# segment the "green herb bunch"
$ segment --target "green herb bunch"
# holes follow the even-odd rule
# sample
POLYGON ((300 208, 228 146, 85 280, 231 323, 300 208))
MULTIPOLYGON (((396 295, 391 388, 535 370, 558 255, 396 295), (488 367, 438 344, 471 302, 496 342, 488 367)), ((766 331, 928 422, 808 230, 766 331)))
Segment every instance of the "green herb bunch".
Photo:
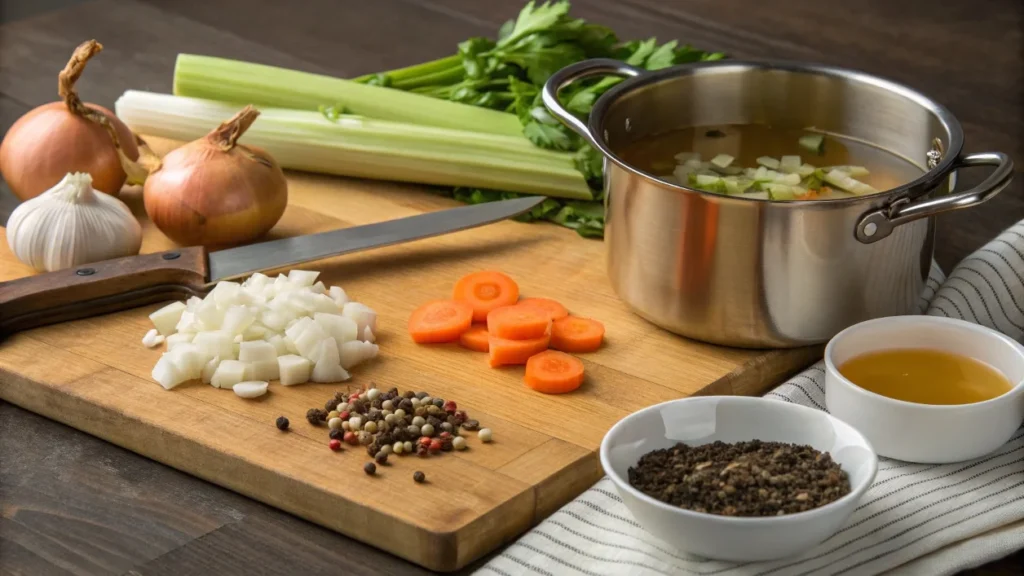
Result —
MULTIPOLYGON (((596 194, 592 202, 549 199, 520 219, 527 220, 548 220, 573 229, 585 237, 603 237, 604 223, 602 165, 602 156, 581 138, 550 115, 541 102, 541 89, 550 76, 565 66, 591 58, 613 58, 647 70, 656 70, 684 63, 722 59, 724 53, 703 51, 673 40, 659 45, 656 39, 621 42, 610 28, 569 16, 570 3, 566 0, 538 4, 531 0, 515 18, 502 25, 495 39, 477 37, 461 42, 455 55, 405 68, 359 77, 356 81, 388 87, 515 114, 523 125, 523 133, 534 145, 544 148, 575 153, 576 165, 596 194)), ((561 91, 559 99, 571 113, 585 120, 599 97, 623 79, 615 77, 579 81, 561 91)), ((480 203, 518 197, 514 192, 456 188, 442 191, 466 203, 480 203)))

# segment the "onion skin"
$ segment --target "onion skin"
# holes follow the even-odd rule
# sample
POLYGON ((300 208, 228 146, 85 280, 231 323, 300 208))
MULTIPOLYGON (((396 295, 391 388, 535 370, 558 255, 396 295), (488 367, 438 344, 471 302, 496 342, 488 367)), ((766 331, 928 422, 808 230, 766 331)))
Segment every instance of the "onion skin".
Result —
POLYGON ((179 245, 228 246, 257 240, 271 230, 284 213, 287 203, 287 181, 281 168, 267 152, 259 148, 236 144, 237 140, 259 113, 248 106, 231 120, 226 122, 206 136, 176 149, 165 156, 159 168, 150 173, 144 186, 144 203, 147 214, 156 226, 179 245))
MULTIPOLYGON (((13 124, 0 145, 0 171, 13 193, 23 201, 33 198, 55 186, 70 172, 87 172, 92 177, 94 189, 116 196, 120 191, 127 177, 112 139, 104 127, 70 111, 64 102, 53 102, 38 107, 21 117, 13 124)), ((117 132, 125 154, 132 160, 138 160, 139 152, 131 130, 109 110, 100 106, 86 103, 86 107, 107 116, 117 132)))

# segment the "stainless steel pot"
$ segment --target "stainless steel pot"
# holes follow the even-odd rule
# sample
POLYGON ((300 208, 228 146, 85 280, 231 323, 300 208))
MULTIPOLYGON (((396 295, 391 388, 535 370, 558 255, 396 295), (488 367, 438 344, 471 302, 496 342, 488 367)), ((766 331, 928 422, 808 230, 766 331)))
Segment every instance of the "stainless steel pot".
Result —
POLYGON ((958 120, 946 109, 925 96, 902 85, 854 71, 804 64, 727 61, 679 66, 651 73, 614 60, 591 60, 572 65, 554 74, 544 86, 543 101, 551 113, 604 153, 607 269, 614 290, 638 315, 673 332, 706 342, 743 347, 792 347, 825 342, 845 327, 872 318, 916 312, 933 256, 934 214, 981 204, 1002 190, 1011 181, 1012 163, 1005 154, 993 152, 962 155, 963 133, 958 120), (667 183, 626 164, 618 154, 628 143, 671 130, 690 126, 759 123, 803 128, 811 126, 857 138, 901 155, 928 170, 919 179, 881 194, 838 200, 777 202, 717 195, 667 183), (599 98, 586 124, 566 111, 557 100, 557 91, 573 81, 602 74, 629 77, 599 98), (995 170, 979 185, 961 193, 952 193, 959 167, 992 166, 995 170))

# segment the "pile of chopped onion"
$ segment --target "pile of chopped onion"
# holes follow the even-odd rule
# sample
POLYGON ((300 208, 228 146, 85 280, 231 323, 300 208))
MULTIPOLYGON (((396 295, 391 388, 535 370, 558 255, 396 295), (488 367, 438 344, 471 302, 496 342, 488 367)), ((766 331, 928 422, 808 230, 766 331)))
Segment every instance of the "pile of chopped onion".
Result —
POLYGON ((351 301, 340 287, 333 286, 328 290, 314 271, 294 270, 273 279, 257 272, 243 283, 221 282, 204 298, 192 297, 188 301, 169 304, 149 316, 155 327, 142 338, 147 348, 159 345, 161 338, 166 341, 167 349, 153 369, 152 376, 166 390, 187 381, 197 379, 219 388, 232 388, 242 397, 254 397, 265 393, 268 381, 277 380, 284 386, 313 382, 339 382, 349 379, 348 369, 377 356, 379 347, 375 344, 376 312, 363 304, 351 301))
POLYGON ((673 173, 659 177, 669 182, 709 192, 748 198, 776 200, 807 200, 822 197, 837 196, 873 194, 879 191, 858 179, 870 173, 866 168, 859 166, 841 166, 819 167, 803 162, 799 155, 792 155, 775 158, 766 156, 757 158, 757 168, 733 166, 735 157, 722 153, 707 161, 702 161, 699 153, 682 153, 674 156, 678 164, 673 173))

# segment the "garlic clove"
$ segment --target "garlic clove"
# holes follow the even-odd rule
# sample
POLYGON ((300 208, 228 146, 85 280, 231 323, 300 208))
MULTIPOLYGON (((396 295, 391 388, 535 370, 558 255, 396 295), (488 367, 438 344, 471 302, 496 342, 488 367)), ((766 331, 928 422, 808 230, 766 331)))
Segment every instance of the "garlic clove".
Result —
POLYGON ((74 266, 137 254, 141 246, 142 236, 141 227, 127 206, 116 197, 93 190, 91 176, 87 173, 69 173, 61 181, 48 191, 19 205, 10 216, 7 227, 8 242, 11 250, 19 260, 39 271, 55 271, 74 266))

